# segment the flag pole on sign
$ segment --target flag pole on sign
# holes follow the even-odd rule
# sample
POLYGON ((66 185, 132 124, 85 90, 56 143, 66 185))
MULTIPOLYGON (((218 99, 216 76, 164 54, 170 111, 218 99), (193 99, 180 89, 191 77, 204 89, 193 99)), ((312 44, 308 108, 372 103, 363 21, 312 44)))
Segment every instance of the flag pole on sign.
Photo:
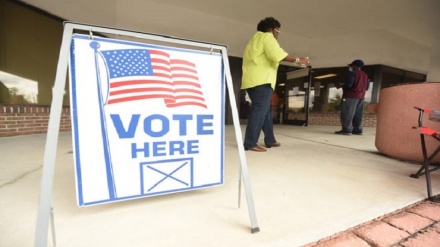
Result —
POLYGON ((95 62, 97 81, 97 90, 98 94, 99 108, 101 123, 101 130, 104 153, 106 168, 107 183, 109 195, 110 200, 117 198, 115 185, 114 182, 113 170, 112 161, 110 153, 109 144, 106 125, 105 108, 106 100, 104 100, 102 86, 101 75, 98 62, 98 58, 99 54, 98 49, 100 46, 99 42, 93 41, 90 43, 90 47, 94 49, 95 53, 95 62))

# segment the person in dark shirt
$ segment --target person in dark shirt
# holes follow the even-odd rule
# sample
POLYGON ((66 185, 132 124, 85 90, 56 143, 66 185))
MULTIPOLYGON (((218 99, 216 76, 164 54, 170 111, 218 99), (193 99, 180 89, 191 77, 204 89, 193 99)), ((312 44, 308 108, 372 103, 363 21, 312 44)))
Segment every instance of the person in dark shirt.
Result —
POLYGON ((367 74, 363 71, 361 69, 364 64, 362 60, 357 59, 348 65, 349 67, 349 75, 347 80, 343 86, 343 94, 341 104, 341 112, 340 117, 342 128, 340 131, 336 131, 335 134, 352 135, 350 134, 362 135, 363 131, 362 124, 363 120, 364 104, 364 100, 365 94, 369 87, 369 82, 367 74))

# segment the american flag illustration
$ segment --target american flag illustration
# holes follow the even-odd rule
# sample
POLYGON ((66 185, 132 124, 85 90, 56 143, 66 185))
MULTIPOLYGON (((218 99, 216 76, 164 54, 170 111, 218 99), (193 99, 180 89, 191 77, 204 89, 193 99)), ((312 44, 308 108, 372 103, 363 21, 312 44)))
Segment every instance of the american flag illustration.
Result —
POLYGON ((116 50, 106 50, 100 52, 105 61, 109 78, 109 88, 106 103, 111 104, 148 99, 163 99, 166 107, 193 106, 197 106, 207 108, 201 88, 195 64, 185 60, 171 58, 167 52, 151 49, 120 49, 116 50))

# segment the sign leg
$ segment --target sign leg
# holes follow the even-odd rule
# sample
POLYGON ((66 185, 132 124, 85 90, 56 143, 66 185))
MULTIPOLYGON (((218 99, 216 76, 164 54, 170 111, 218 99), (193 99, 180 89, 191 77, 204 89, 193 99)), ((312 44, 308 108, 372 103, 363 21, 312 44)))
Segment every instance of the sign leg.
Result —
POLYGON ((41 189, 40 195, 34 246, 37 247, 46 247, 48 234, 49 222, 51 207, 51 203, 54 173, 58 139, 62 108, 62 102, 64 93, 68 64, 68 58, 70 45, 73 29, 69 26, 65 26, 60 52, 53 92, 53 97, 51 105, 50 115, 43 163, 41 189))
POLYGON ((54 247, 57 245, 56 242, 56 236, 55 225, 54 214, 53 207, 51 207, 50 213, 51 225, 52 241, 54 247))
POLYGON ((242 177, 244 184, 246 195, 248 207, 249 214, 251 223, 251 232, 255 233, 260 231, 257 221, 254 205, 251 186, 249 177, 245 155, 244 147, 242 143, 242 137, 240 124, 238 114, 236 101, 232 83, 232 78, 229 67, 230 69, 229 61, 227 55, 226 49, 222 50, 223 61, 225 69, 226 77, 227 89, 228 91, 233 120, 236 136, 236 140, 238 148, 239 153, 242 177))

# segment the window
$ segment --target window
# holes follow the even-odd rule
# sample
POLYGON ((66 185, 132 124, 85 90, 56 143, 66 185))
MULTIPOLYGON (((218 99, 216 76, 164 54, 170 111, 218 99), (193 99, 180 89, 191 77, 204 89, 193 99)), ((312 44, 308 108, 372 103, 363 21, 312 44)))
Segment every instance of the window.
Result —
MULTIPOLYGON (((336 67, 334 68, 321 68, 313 69, 313 76, 312 89, 310 95, 311 102, 310 107, 310 112, 338 112, 340 103, 342 96, 342 88, 339 87, 345 82, 348 71, 347 67, 336 67)), ((372 103, 376 103, 379 96, 380 88, 405 83, 416 83, 426 81, 426 75, 418 73, 382 65, 367 65, 361 69, 366 72, 370 81, 369 89, 366 93, 365 98, 365 105, 372 103)))

